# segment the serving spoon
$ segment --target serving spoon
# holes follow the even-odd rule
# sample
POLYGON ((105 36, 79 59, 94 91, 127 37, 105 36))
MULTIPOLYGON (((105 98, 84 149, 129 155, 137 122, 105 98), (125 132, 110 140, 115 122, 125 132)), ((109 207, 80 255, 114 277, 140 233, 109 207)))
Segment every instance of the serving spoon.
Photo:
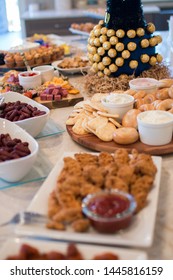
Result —
POLYGON ((1 95, 0 96, 0 106, 4 103, 5 97, 1 95))
POLYGON ((27 70, 28 71, 32 71, 30 66, 29 65, 27 61, 24 53, 22 52, 20 52, 21 57, 22 55, 23 61, 27 70))

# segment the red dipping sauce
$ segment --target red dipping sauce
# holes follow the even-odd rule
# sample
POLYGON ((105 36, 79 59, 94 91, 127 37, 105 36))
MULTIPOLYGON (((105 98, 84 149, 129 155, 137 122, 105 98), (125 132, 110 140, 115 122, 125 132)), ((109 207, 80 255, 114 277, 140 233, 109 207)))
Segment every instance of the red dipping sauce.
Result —
POLYGON ((97 197, 97 196, 91 199, 91 200, 88 204, 88 209, 94 213, 100 216, 105 217, 109 217, 107 218, 113 217, 119 213, 121 213, 129 208, 130 203, 128 199, 127 198, 116 194, 111 194, 104 194, 97 197))
POLYGON ((87 196, 84 200, 82 205, 83 213, 87 216, 90 221, 92 226, 99 232, 104 233, 113 233, 118 230, 128 227, 131 222, 134 212, 136 208, 136 203, 131 195, 123 192, 113 190, 111 191, 105 191, 87 196))
POLYGON ((36 76, 38 74, 34 72, 30 72, 28 73, 24 73, 20 75, 24 77, 29 77, 36 76))

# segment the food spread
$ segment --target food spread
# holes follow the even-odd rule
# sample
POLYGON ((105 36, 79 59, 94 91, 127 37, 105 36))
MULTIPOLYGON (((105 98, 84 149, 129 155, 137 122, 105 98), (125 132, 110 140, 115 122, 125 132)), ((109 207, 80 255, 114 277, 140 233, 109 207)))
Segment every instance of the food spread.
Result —
MULTIPOLYGON (((155 48, 162 40, 160 36, 154 36, 155 24, 145 22, 141 8, 141 1, 130 1, 124 0, 120 5, 134 6, 139 12, 128 10, 136 17, 131 17, 130 24, 126 13, 124 13, 125 19, 123 25, 120 19, 114 21, 112 15, 117 19, 118 1, 107 1, 107 8, 105 21, 100 21, 91 31, 88 42, 88 56, 94 72, 94 84, 100 86, 99 91, 93 91, 91 97, 75 105, 66 122, 67 126, 71 126, 74 135, 94 135, 101 141, 108 143, 112 141, 119 145, 128 145, 139 141, 139 133, 137 123, 137 117, 141 112, 153 110, 150 116, 144 116, 143 121, 147 123, 162 124, 168 121, 172 121, 172 117, 165 117, 164 110, 173 113, 173 79, 167 76, 167 72, 162 72, 163 78, 157 79, 157 89, 148 94, 145 90, 135 90, 124 87, 123 82, 133 78, 139 74, 147 75, 144 70, 152 68, 153 74, 162 60, 161 54, 156 53, 155 48), (134 98, 134 106, 124 116, 120 121, 118 114, 110 114, 102 103, 103 98, 107 103, 125 104, 126 100, 125 95, 134 98), (108 98, 104 95, 111 92, 105 81, 111 86, 114 83, 121 88, 121 92, 111 93, 108 98)), ((46 228, 62 231, 66 231, 69 227, 71 231, 80 233, 92 231, 92 222, 82 211, 82 202, 88 195, 97 193, 104 190, 116 190, 125 192, 133 196, 137 204, 136 215, 149 204, 148 195, 152 189, 157 169, 150 155, 134 150, 129 154, 126 149, 122 149, 117 147, 112 154, 103 151, 99 154, 83 153, 77 153, 72 157, 64 157, 64 165, 57 175, 55 188, 48 198, 48 207, 47 214, 50 220, 46 228)), ((41 101, 60 101, 71 95, 80 93, 65 77, 61 76, 53 79, 32 90, 37 92, 41 101)), ((105 196, 104 198, 92 200, 89 205, 89 210, 104 218, 110 218, 127 210, 130 202, 120 196, 105 196), (111 204, 111 211, 107 208, 111 204)), ((60 59, 63 50, 49 45, 48 41, 39 48, 37 54, 34 50, 25 53, 29 65, 49 63, 55 59, 60 59)), ((18 139, 12 139, 7 135, 0 135, 0 142, 5 143, 5 148, 1 147, 0 161, 10 160, 13 153, 14 159, 24 156, 24 150, 28 150, 28 143, 18 143, 18 139)), ((40 114, 33 108, 14 103, 0 105, 0 116, 15 122, 29 117, 29 111, 34 114, 40 114), (20 107, 18 111, 17 104, 20 107)), ((43 254, 25 244, 18 255, 9 256, 9 259, 28 259, 28 253, 35 253, 34 258, 43 259, 57 258, 70 259, 69 254, 53 253, 43 254)), ((17 70, 4 75, 2 83, 2 93, 12 89, 19 91, 23 94, 27 94, 19 84, 17 70)), ((23 61, 19 53, 6 53, 5 58, 6 67, 24 67, 23 61)), ((79 57, 65 59, 58 65, 63 69, 84 67, 79 57)), ((118 259, 108 252, 94 257, 94 259, 118 259)), ((73 253, 72 259, 83 259, 76 247, 70 245, 73 253)), ((135 79, 136 84, 143 87, 152 85, 146 78, 139 82, 135 79)), ((102 233, 105 226, 102 222, 101 227, 96 224, 95 229, 102 233)), ((113 224, 109 223, 105 233, 112 233, 113 224)), ((47 40, 47 36, 43 34, 43 39, 47 40)), ((42 38, 35 36, 34 40, 42 38)), ((34 72, 28 76, 34 76, 34 72)))

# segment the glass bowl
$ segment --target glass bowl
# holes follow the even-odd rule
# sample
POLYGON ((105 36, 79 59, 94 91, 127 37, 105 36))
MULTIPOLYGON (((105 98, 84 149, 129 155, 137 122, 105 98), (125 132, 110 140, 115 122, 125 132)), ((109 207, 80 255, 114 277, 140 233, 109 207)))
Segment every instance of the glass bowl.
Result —
POLYGON ((136 203, 132 195, 118 190, 110 190, 106 191, 102 191, 97 193, 87 195, 83 200, 82 205, 82 211, 87 218, 89 219, 91 224, 95 230, 101 233, 113 233, 119 230, 127 228, 130 224, 132 220, 134 212, 136 208, 136 203))

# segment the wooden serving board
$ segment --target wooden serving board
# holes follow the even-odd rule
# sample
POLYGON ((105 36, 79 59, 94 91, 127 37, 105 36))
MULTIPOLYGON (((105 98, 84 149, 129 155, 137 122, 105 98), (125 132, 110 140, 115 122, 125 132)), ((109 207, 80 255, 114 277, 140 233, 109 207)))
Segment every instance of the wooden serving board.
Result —
POLYGON ((92 150, 101 152, 102 151, 113 153, 116 150, 120 148, 124 148, 128 150, 130 153, 132 149, 136 149, 140 152, 144 152, 148 154, 155 155, 163 155, 173 153, 173 138, 172 140, 169 144, 161 146, 151 146, 144 144, 143 143, 139 141, 133 144, 127 145, 121 145, 117 144, 113 141, 109 142, 104 142, 95 136, 96 135, 90 134, 83 135, 75 134, 72 130, 72 126, 66 126, 66 127, 69 134, 74 141, 83 146, 92 150))
POLYGON ((59 101, 48 100, 44 101, 41 100, 40 97, 38 97, 34 98, 34 100, 43 105, 49 108, 50 109, 62 108, 63 107, 73 106, 77 103, 83 100, 84 99, 82 95, 80 94, 73 95, 69 93, 67 98, 64 98, 59 101))

